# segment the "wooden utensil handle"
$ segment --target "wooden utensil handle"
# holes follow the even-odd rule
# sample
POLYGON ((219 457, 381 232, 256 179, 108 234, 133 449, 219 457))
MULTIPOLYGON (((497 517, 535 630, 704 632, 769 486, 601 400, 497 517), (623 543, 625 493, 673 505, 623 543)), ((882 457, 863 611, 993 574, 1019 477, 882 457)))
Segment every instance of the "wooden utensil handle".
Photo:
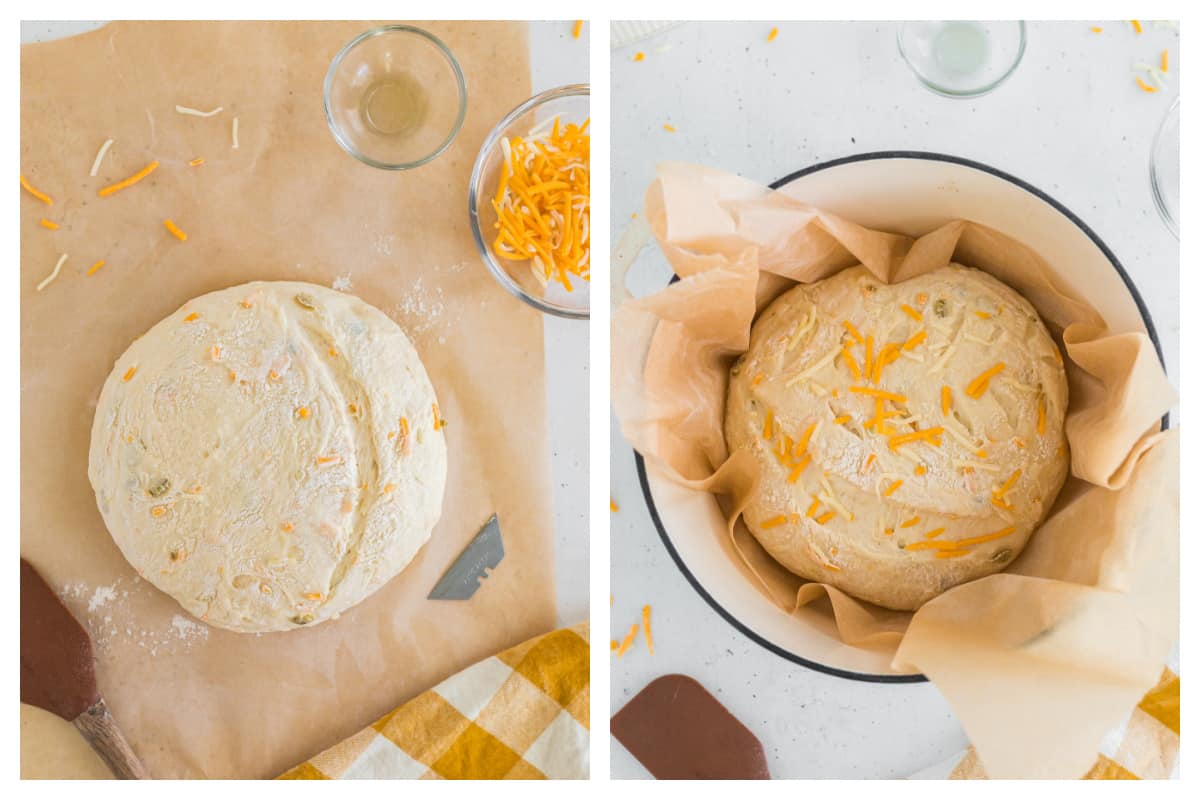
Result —
POLYGON ((150 779, 149 775, 118 728, 103 699, 100 699, 86 711, 78 716, 73 722, 99 756, 103 759, 118 779, 150 779))

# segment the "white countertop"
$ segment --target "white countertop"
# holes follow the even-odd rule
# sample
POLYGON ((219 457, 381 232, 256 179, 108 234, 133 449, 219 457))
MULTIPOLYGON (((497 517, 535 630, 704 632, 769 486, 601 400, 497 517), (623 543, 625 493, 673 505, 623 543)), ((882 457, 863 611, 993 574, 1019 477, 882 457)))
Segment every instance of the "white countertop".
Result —
MULTIPOLYGON (((661 160, 691 161, 730 170, 765 183, 812 164, 856 153, 900 149, 937 151, 977 160, 1015 175, 1050 194, 1084 220, 1117 255, 1147 303, 1161 340, 1169 377, 1179 386, 1179 245, 1157 215, 1150 192, 1148 166, 1151 139, 1176 92, 1178 78, 1156 95, 1140 91, 1130 69, 1135 62, 1155 63, 1163 47, 1178 55, 1177 32, 1152 25, 1137 37, 1126 22, 1031 23, 1024 60, 1008 81, 984 98, 958 100, 937 96, 921 86, 897 53, 894 23, 780 23, 776 40, 765 41, 774 23, 687 23, 612 53, 612 240, 615 244, 632 213, 641 211, 643 193, 661 160)), ((885 685, 847 681, 793 665, 744 637, 714 612, 677 569, 659 539, 641 497, 631 451, 612 422, 611 491, 621 510, 612 516, 612 630, 618 633, 640 618, 642 604, 652 604, 656 656, 638 647, 612 662, 611 706, 614 713, 655 677, 678 671, 698 679, 761 739, 773 777, 900 778, 949 757, 967 742, 949 706, 931 684, 885 685)), ((664 285, 671 272, 652 244, 635 265, 631 282, 637 293, 664 285)), ((610 753, 613 778, 646 777, 645 769, 614 739, 610 753)))
MULTIPOLYGON (((558 620, 561 625, 573 624, 588 618, 588 417, 579 410, 588 408, 588 323, 546 317, 544 332, 556 544, 555 559, 558 620)), ((572 22, 530 22, 530 37, 532 89, 535 93, 558 85, 589 82, 588 37, 590 26, 585 25, 580 41, 571 37, 572 22)), ((21 22, 21 43, 28 43, 55 39, 91 30, 105 23, 96 21, 21 22)))

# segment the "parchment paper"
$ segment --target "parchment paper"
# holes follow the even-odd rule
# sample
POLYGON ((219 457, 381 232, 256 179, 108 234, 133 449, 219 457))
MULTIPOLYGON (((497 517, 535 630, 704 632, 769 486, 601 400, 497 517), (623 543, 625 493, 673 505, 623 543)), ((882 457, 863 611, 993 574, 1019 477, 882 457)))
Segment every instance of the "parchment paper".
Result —
POLYGON ((948 698, 993 777, 1080 777, 1091 764, 1100 738, 1153 686, 1178 632, 1178 432, 1159 433, 1159 420, 1176 398, 1144 332, 1111 333, 1091 305, 1063 289, 1051 266, 1019 242, 978 224, 956 220, 915 239, 871 230, 731 174, 693 165, 665 164, 647 192, 644 214, 680 281, 654 294, 624 303, 613 316, 613 398, 625 435, 656 471, 692 489, 717 493, 730 522, 725 551, 776 602, 791 611, 810 603, 834 615, 840 636, 851 645, 895 650, 894 669, 924 671, 948 698), (910 615, 868 605, 824 584, 805 582, 772 560, 738 519, 758 480, 754 461, 727 453, 722 428, 728 367, 748 347, 750 326, 757 312, 796 281, 812 282, 862 262, 880 280, 899 282, 953 261, 986 270, 1033 302, 1066 354, 1071 397, 1066 423, 1073 472, 1047 519, 1009 571, 954 588, 910 615))
POLYGON ((550 629, 555 622, 542 326, 538 313, 508 296, 486 272, 471 243, 466 211, 468 174, 480 144, 496 120, 530 94, 526 29, 521 23, 419 23, 443 39, 461 61, 469 86, 469 108, 462 131, 446 153, 416 172, 388 173, 361 164, 340 149, 325 126, 321 93, 325 69, 341 44, 376 23, 116 23, 79 37, 22 47, 21 170, 56 202, 48 208, 22 191, 20 292, 22 305, 22 555, 34 563, 86 624, 99 644, 98 682, 114 716, 155 777, 271 777, 342 739, 443 678, 494 652, 550 629), (97 394, 115 359, 134 338, 193 296, 248 280, 305 280, 328 285, 341 275, 356 294, 390 314, 409 332, 432 377, 448 427, 449 478, 443 516, 428 545, 404 572, 351 612, 312 629, 253 637, 199 626, 165 595, 135 577, 102 524, 86 474, 90 430, 97 394), (431 586, 494 510, 499 514, 508 556, 470 603, 426 601, 431 586), (108 198, 97 198, 97 189, 133 173, 155 158, 163 164, 148 180, 108 198), (33 290, 63 252, 71 255, 59 278, 40 293, 33 290), (106 137, 116 140, 96 179, 87 177, 93 158, 106 137), (176 113, 175 104, 224 113, 204 119, 176 113), (173 239, 162 226, 168 216, 189 234, 186 243, 173 239), (240 119, 240 148, 232 149, 231 123, 240 119), (38 227, 41 216, 62 224, 56 232, 38 227), (101 257, 108 263, 93 276, 83 273, 101 257))

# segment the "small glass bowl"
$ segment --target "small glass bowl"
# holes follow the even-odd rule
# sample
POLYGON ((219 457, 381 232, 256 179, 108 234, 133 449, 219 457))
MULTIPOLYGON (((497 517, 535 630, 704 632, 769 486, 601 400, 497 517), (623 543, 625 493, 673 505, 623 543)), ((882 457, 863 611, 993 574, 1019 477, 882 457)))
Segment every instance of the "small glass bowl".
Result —
POLYGON ((427 31, 407 25, 390 25, 368 30, 347 43, 332 60, 324 81, 324 108, 330 129, 340 146, 363 163, 385 170, 405 170, 425 165, 446 150, 459 132, 466 113, 467 87, 460 65, 445 44, 427 31))
POLYGON ((498 257, 493 249, 497 216, 492 204, 504 159, 502 140, 527 136, 536 126, 550 124, 557 115, 563 124, 573 123, 581 125, 590 117, 590 87, 585 83, 554 88, 534 96, 513 110, 500 121, 484 141, 472 171, 468 193, 468 209, 473 237, 483 261, 499 284, 520 300, 548 314, 573 319, 589 319, 590 283, 581 279, 572 280, 572 292, 552 280, 545 287, 531 274, 528 261, 512 261, 498 257))
POLYGON ((1022 59, 1026 45, 1026 27, 1023 21, 984 22, 978 21, 914 21, 904 23, 898 28, 897 41, 901 56, 923 84, 932 91, 945 96, 961 98, 980 96, 993 90, 1012 74, 1022 59))
POLYGON ((1153 140, 1150 164, 1150 178, 1152 193, 1157 210, 1170 231, 1175 237, 1179 239, 1180 165, 1180 117, 1179 98, 1177 97, 1168 110, 1153 140))

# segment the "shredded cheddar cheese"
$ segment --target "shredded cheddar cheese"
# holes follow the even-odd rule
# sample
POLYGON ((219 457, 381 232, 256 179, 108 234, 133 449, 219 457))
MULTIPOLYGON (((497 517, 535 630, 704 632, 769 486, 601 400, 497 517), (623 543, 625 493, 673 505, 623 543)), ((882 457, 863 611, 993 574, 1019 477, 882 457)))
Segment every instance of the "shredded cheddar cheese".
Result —
POLYGON ((311 413, 310 409, 306 407, 300 407, 297 411, 297 416, 302 419, 306 419, 310 417, 311 413))
POLYGON ((137 371, 137 366, 131 366, 124 374, 122 380, 125 382, 129 382, 133 378, 137 371))
POLYGON ((768 34, 767 38, 767 42, 772 42, 777 36, 780 30, 776 27, 773 27, 768 34))
POLYGON ((102 268, 106 263, 104 259, 101 259, 92 264, 86 272, 86 275, 90 276, 95 274, 98 270, 102 268))
POLYGON ((941 410, 943 416, 948 416, 951 406, 952 396, 950 387, 944 385, 941 390, 941 410))
POLYGON ((156 160, 151 162, 141 170, 125 179, 100 189, 98 193, 100 197, 106 197, 134 185, 142 180, 158 168, 159 162, 156 160))
POLYGON ((384 484, 382 491, 387 494, 394 492, 396 488, 396 484, 392 483, 384 484))
POLYGON ((1169 57, 1167 49, 1163 49, 1161 54, 1160 67, 1161 72, 1166 73, 1169 71, 1169 57))
POLYGON ((796 463, 787 479, 787 483, 795 483, 811 461, 811 454, 806 453, 799 462, 796 463))
POLYGON ((672 125, 668 123, 663 123, 663 129, 667 132, 673 133, 676 132, 676 128, 672 125))
POLYGON ((836 515, 834 511, 828 511, 823 514, 815 519, 815 522, 820 525, 824 525, 833 519, 836 515))
POLYGON ((903 483, 903 480, 897 480, 892 483, 889 486, 882 494, 886 497, 891 495, 900 488, 903 483))
POLYGON ((901 304, 901 310, 908 316, 918 322, 923 321, 923 315, 915 309, 906 304, 901 304))
POLYGON ((649 654, 654 656, 654 645, 651 627, 651 605, 644 605, 642 611, 643 629, 649 654))
POLYGON ((57 230, 60 226, 56 223, 52 221, 45 218, 41 218, 39 222, 41 226, 50 230, 57 230))
POLYGON ((1100 33, 1103 31, 1103 27, 1093 26, 1089 29, 1094 33, 1100 33))
POLYGON ((921 476, 927 473, 927 468, 922 464, 918 464, 914 469, 914 475, 921 476))
POLYGON ((1158 88, 1151 86, 1144 82, 1141 77, 1135 77, 1135 81, 1138 87, 1145 92, 1150 93, 1154 93, 1158 91, 1158 88))
POLYGON ((992 533, 958 540, 928 540, 911 543, 905 546, 905 550, 913 550, 932 549, 949 551, 958 550, 964 550, 970 546, 991 541, 1011 535, 1016 529, 1013 525, 992 533))
POLYGON ((566 291, 573 291, 571 276, 590 282, 590 145, 589 122, 564 124, 555 116, 552 130, 546 135, 508 138, 501 141, 504 159, 492 205, 497 215, 494 249, 500 258, 510 261, 529 261, 530 271, 542 286, 556 280, 566 291))
POLYGON ((632 59, 635 62, 640 62, 644 60, 645 56, 644 52, 640 52, 635 53, 632 59))
POLYGON ((213 345, 210 349, 210 356, 213 361, 219 361, 221 354, 221 348, 217 345, 213 345))
POLYGON ((610 510, 612 513, 616 513, 619 511, 619 507, 617 503, 610 497, 610 510))
POLYGON ((193 312, 184 317, 183 322, 188 323, 192 322, 200 318, 201 314, 198 312, 193 312))
POLYGON ((1039 435, 1044 435, 1045 431, 1046 415, 1045 402, 1043 397, 1039 396, 1037 411, 1037 431, 1039 435))
POLYGON ((936 538, 946 531, 944 527, 940 527, 927 532, 924 536, 925 539, 932 539, 936 538))
POLYGON ((933 427, 902 434, 891 436, 888 440, 889 449, 894 451, 900 446, 914 442, 922 441, 933 446, 941 446, 941 436, 944 431, 943 427, 933 427))
POLYGON ((294 530, 294 526, 291 522, 286 522, 281 525, 281 530, 286 533, 290 533, 294 530))
POLYGON ((170 508, 166 505, 160 505, 152 507, 150 512, 152 516, 156 517, 161 517, 165 515, 170 508))
POLYGON ((1131 25, 1136 34, 1142 34, 1143 30, 1142 26, 1139 20, 1133 19, 1135 20, 1130 20, 1131 25))
POLYGON ((177 226, 172 220, 168 218, 163 223, 166 229, 176 238, 181 241, 186 241, 188 237, 186 233, 177 227, 177 226))
POLYGON ((907 397, 902 395, 886 391, 865 386, 851 386, 848 391, 855 393, 869 395, 873 396, 882 400, 888 400, 900 404, 907 403, 907 397))
POLYGON ((583 20, 575 20, 572 33, 573 38, 578 39, 580 38, 583 25, 583 20))
POLYGON ((820 500, 814 497, 805 515, 807 518, 811 518, 815 517, 820 505, 820 500))
POLYGON ((887 366, 899 359, 901 350, 899 345, 893 343, 889 343, 882 347, 876 359, 871 378, 873 383, 877 385, 880 381, 882 376, 882 370, 887 366))
POLYGON ((188 166, 195 167, 201 165, 206 162, 204 158, 195 158, 188 162, 188 166))
POLYGON ((771 518, 760 523, 760 528, 767 529, 782 525, 787 522, 787 517, 784 515, 778 515, 778 516, 771 518))
POLYGON ((864 473, 870 470, 876 459, 876 455, 874 453, 870 453, 864 463, 862 470, 864 473))
POLYGON ((848 368, 856 380, 861 380, 863 376, 859 368, 855 359, 848 348, 843 348, 841 354, 848 368))
POLYGON ((912 527, 920 523, 920 517, 918 516, 909 519, 901 523, 900 526, 902 528, 907 528, 912 527))
POLYGON ((927 333, 924 329, 920 329, 904 342, 901 349, 905 351, 911 351, 927 339, 927 333))
POLYGON ((864 344, 864 339, 855 326, 848 320, 843 320, 843 325, 846 329, 856 344, 864 344))
POLYGON ((976 310, 974 313, 981 319, 992 319, 992 314, 988 312, 980 310, 976 310))
POLYGON ((637 635, 639 629, 639 625, 634 623, 627 634, 622 641, 616 651, 617 657, 622 657, 626 653, 633 643, 637 635))
POLYGON ((956 558, 968 555, 969 551, 967 550, 938 550, 935 554, 935 558, 941 559, 956 558))
POLYGON ((340 462, 340 456, 333 454, 335 455, 317 456, 316 462, 321 465, 338 462, 340 462))
POLYGON ((979 399, 987 389, 991 378, 1002 372, 1005 368, 1005 364, 1001 361, 979 375, 969 383, 965 390, 966 394, 974 399, 979 399))
POLYGON ((437 403, 432 403, 433 425, 433 430, 440 430, 446 426, 446 421, 441 417, 439 408, 437 403))
POLYGON ((850 421, 851 418, 850 415, 841 415, 834 418, 834 424, 842 425, 850 421))
POLYGON ((53 205, 53 200, 48 195, 31 185, 22 173, 20 176, 20 185, 35 198, 49 206, 53 205))

